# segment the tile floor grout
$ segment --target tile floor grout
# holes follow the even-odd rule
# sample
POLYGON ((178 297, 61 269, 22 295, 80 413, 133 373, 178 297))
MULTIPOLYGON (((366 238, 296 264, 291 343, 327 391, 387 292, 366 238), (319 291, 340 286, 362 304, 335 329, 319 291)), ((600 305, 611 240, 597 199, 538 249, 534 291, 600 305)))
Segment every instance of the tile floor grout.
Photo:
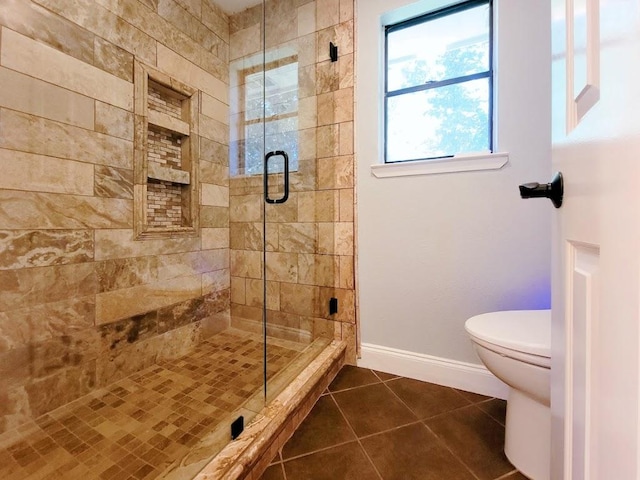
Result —
POLYGON ((331 396, 332 400, 336 405, 343 418, 346 422, 349 427, 356 438, 356 440, 360 448, 364 453, 369 463, 373 468, 376 473, 377 473, 380 480, 384 480, 382 475, 374 463, 369 454, 364 447, 361 442, 361 438, 357 434, 339 404, 336 400, 331 391, 329 391, 329 395, 331 396))
MULTIPOLYGON (((466 403, 422 418, 418 411, 413 408, 395 391, 390 387, 389 383, 403 380, 403 376, 384 379, 375 371, 367 369, 359 369, 371 373, 378 380, 373 382, 365 381, 358 385, 332 390, 332 385, 322 394, 316 405, 318 405, 323 397, 330 399, 332 407, 336 408, 353 438, 306 451, 285 458, 283 454, 285 446, 279 451, 271 464, 270 468, 277 466, 281 474, 278 478, 285 480, 300 480, 287 475, 286 463, 298 463, 306 457, 311 458, 315 455, 329 452, 339 447, 351 444, 356 444, 369 465, 379 480, 385 480, 384 474, 376 465, 370 453, 364 446, 361 441, 377 437, 381 438, 392 432, 420 424, 428 432, 437 446, 444 451, 458 464, 458 468, 462 468, 473 480, 490 480, 476 471, 478 465, 472 468, 452 446, 427 423, 434 420, 450 418, 452 414, 467 409, 475 411, 476 416, 482 417, 483 421, 495 425, 504 432, 504 423, 497 418, 496 409, 484 411, 479 405, 488 404, 499 399, 480 396, 476 399, 471 398, 460 391, 451 387, 439 387, 448 391, 466 403), (354 426, 335 396, 366 387, 373 387, 377 385, 384 385, 383 390, 392 396, 416 420, 362 435, 358 435, 354 426)), ((514 480, 525 478, 511 465, 511 469, 495 477, 491 476, 491 480, 514 480)), ((436 397, 435 401, 444 401, 436 397)), ((503 465, 507 464, 504 456, 503 465)), ((347 401, 343 396, 343 402, 347 401)), ((349 367, 355 369, 358 367, 349 367)))

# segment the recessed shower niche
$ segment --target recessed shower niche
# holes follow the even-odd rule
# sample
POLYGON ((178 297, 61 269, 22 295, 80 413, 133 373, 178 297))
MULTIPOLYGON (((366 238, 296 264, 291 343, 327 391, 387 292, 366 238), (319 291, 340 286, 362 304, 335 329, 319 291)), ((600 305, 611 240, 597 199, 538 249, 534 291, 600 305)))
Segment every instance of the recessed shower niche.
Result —
POLYGON ((197 125, 198 117, 198 91, 150 67, 136 62, 135 81, 135 180, 134 190, 135 202, 135 239, 198 235, 198 183, 197 179, 198 165, 197 125))

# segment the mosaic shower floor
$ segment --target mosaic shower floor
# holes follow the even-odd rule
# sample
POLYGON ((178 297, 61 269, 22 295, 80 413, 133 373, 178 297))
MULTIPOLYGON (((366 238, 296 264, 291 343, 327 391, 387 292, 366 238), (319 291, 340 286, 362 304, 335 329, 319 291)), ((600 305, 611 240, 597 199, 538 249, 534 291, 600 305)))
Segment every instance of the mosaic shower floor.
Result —
MULTIPOLYGON (((3 480, 16 479, 98 479, 103 480, 184 479, 191 478, 224 446, 230 435, 230 422, 242 413, 249 418, 264 406, 262 365, 263 359, 262 337, 256 334, 230 329, 207 339, 190 356, 157 364, 40 417, 9 435, 0 438, 0 476, 3 480)), ((304 351, 305 345, 275 339, 267 348, 268 377, 272 379, 304 351)))

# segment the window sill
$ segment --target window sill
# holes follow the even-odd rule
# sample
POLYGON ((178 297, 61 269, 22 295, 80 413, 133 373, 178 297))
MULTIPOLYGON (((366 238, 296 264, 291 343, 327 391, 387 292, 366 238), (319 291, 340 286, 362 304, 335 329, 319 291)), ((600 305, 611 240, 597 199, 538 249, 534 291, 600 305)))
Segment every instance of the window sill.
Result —
POLYGON ((508 152, 500 152, 496 153, 487 153, 462 155, 443 159, 412 161, 371 165, 371 173, 378 178, 383 178, 405 176, 426 175, 446 173, 474 171, 489 170, 498 170, 508 163, 509 157, 508 152))

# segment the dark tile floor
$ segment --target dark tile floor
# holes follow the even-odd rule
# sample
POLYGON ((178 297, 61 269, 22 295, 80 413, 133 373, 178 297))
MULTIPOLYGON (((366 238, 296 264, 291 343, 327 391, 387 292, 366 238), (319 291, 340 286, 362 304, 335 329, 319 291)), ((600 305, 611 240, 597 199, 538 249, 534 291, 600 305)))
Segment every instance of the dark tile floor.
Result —
POLYGON ((345 366, 296 432, 279 453, 261 480, 445 480, 521 480, 527 479, 509 463, 503 452, 505 406, 504 401, 440 386, 351 366, 345 366))

